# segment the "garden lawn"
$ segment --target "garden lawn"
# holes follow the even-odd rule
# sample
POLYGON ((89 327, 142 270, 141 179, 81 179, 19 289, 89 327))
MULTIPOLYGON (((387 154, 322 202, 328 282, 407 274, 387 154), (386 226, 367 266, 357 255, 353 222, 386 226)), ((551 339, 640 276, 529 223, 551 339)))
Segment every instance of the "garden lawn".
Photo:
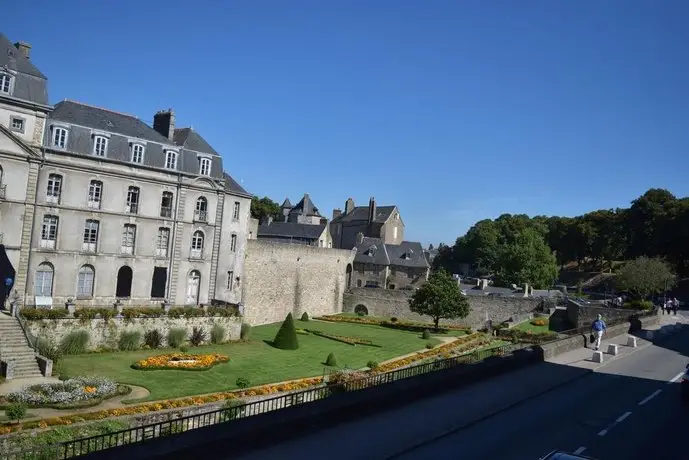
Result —
POLYGON ((526 332, 537 333, 549 332, 549 319, 544 317, 539 317, 520 323, 513 328, 519 330, 526 332), (543 319, 547 322, 542 326, 537 326, 530 323, 535 319, 543 319))
POLYGON ((230 357, 229 363, 221 364, 205 371, 161 370, 135 370, 130 367, 135 361, 154 355, 168 353, 174 350, 166 349, 108 353, 94 353, 79 355, 65 356, 58 366, 58 371, 69 376, 95 375, 112 378, 121 383, 143 386, 152 393, 147 397, 138 401, 160 400, 237 389, 235 383, 238 377, 248 378, 252 386, 289 380, 323 375, 325 367, 324 362, 329 353, 334 353, 340 367, 358 368, 365 367, 369 360, 380 362, 416 351, 423 350, 427 341, 418 333, 396 330, 378 326, 318 321, 304 322, 297 320, 294 325, 300 329, 312 329, 336 335, 351 336, 368 339, 382 348, 358 345, 353 346, 312 335, 298 335, 300 349, 292 351, 276 349, 263 341, 272 341, 281 323, 252 327, 251 341, 189 348, 189 354, 220 353, 230 357))

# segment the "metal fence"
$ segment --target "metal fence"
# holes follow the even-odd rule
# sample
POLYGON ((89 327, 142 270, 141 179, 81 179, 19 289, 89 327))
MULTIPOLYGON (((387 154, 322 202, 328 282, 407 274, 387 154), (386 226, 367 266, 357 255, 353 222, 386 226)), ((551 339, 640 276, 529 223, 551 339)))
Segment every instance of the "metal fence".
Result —
POLYGON ((313 388, 258 401, 243 404, 236 400, 238 405, 171 420, 81 439, 73 440, 50 446, 38 446, 32 449, 7 454, 1 458, 9 460, 61 460, 80 456, 128 444, 139 443, 221 423, 230 423, 235 420, 297 405, 307 404, 337 394, 385 385, 396 381, 434 372, 450 369, 460 365, 478 362, 492 356, 501 356, 507 353, 508 345, 490 349, 480 350, 467 354, 369 376, 340 384, 334 384, 313 388))

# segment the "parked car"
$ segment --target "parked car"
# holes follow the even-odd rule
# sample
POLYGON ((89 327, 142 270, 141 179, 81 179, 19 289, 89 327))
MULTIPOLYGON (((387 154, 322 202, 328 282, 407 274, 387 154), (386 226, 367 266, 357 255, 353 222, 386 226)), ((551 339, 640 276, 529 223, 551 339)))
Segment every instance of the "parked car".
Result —
POLYGON ((542 457, 538 460, 596 460, 591 457, 579 455, 577 454, 569 453, 562 451, 557 450, 551 452, 544 457, 542 457))
POLYGON ((681 393, 682 397, 685 401, 689 401, 689 365, 688 363, 681 381, 681 393))

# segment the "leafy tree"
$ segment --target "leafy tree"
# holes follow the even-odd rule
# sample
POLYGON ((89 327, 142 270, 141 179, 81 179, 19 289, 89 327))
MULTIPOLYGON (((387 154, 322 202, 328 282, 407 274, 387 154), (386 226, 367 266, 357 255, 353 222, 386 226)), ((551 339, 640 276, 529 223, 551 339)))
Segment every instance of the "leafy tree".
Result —
POLYGON ((282 217, 282 211, 280 205, 266 196, 260 199, 254 195, 251 202, 251 217, 261 220, 267 217, 271 217, 277 220, 282 217))
POLYGON ((643 256, 626 263, 618 272, 616 278, 616 283, 618 288, 629 293, 634 299, 643 300, 652 294, 659 294, 672 287, 676 284, 677 279, 669 264, 660 258, 650 258, 643 256))
POLYGON ((431 274, 427 282, 425 283, 414 293, 409 302, 410 310, 421 315, 430 316, 434 322, 435 328, 437 331, 440 319, 447 319, 464 318, 469 314, 470 308, 466 297, 462 294, 456 281, 444 270, 439 270, 431 274))
POLYGON ((283 322, 274 339, 273 344, 276 348, 287 350, 295 350, 299 348, 296 330, 292 313, 289 313, 283 322))
POLYGON ((500 253, 498 263, 499 268, 496 273, 496 281, 500 284, 508 286, 512 284, 521 285, 527 283, 537 288, 545 288, 552 285, 558 275, 558 269, 556 257, 546 243, 542 235, 534 228, 525 228, 515 237, 514 241, 503 246, 500 253))

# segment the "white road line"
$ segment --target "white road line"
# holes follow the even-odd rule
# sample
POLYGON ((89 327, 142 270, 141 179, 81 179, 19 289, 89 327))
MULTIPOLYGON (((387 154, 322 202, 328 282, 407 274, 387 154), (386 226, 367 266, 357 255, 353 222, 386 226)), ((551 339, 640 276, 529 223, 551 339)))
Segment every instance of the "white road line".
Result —
POLYGON ((632 414, 633 413, 629 411, 627 412, 616 419, 616 423, 620 423, 626 419, 626 418, 632 414))
POLYGON ((598 434, 598 436, 605 436, 607 434, 608 430, 609 429, 605 429, 601 430, 598 434))
POLYGON ((658 389, 650 395, 638 403, 639 406, 641 406, 645 404, 651 400, 653 398, 662 392, 662 390, 658 389))
POLYGON ((682 377, 685 373, 685 371, 684 371, 682 372, 681 372, 670 380, 669 379, 668 383, 674 383, 682 377))
POLYGON ((573 452, 575 456, 576 455, 579 455, 583 453, 586 449, 587 448, 583 446, 581 447, 580 447, 573 452))

